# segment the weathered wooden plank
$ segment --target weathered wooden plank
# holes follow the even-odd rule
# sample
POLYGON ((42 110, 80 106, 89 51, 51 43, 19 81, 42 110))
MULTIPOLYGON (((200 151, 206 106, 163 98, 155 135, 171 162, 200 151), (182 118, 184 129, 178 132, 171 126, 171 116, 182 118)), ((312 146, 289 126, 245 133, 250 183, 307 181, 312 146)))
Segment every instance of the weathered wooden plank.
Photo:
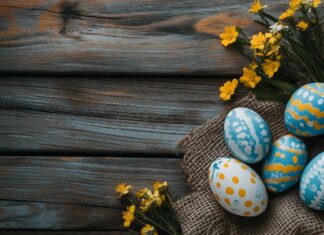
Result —
POLYGON ((121 211, 115 208, 109 208, 79 205, 58 204, 20 201, 10 201, 0 200, 0 229, 47 229, 51 230, 60 229, 86 229, 109 230, 118 230, 122 229, 121 211))
POLYGON ((189 192, 180 164, 180 159, 104 157, 55 157, 9 156, 0 158, 0 229, 77 229, 110 230, 121 230, 121 208, 114 188, 117 183, 125 181, 134 186, 134 190, 144 187, 150 187, 155 180, 169 181, 171 192, 174 196, 183 196, 189 192))
POLYGON ((126 181, 137 189, 150 186, 155 180, 168 181, 171 185, 171 192, 175 195, 183 196, 188 191, 180 164, 181 159, 157 158, 97 157, 57 157, 53 156, 45 157, 23 156, 21 157, 9 156, 7 157, 0 157, 0 199, 6 200, 47 202, 56 203, 79 204, 112 207, 117 207, 119 203, 115 189, 117 183, 126 181))
POLYGON ((0 235, 130 235, 139 234, 135 232, 121 231, 85 231, 87 230, 81 231, 74 231, 76 230, 68 231, 56 231, 42 230, 38 231, 36 230, 32 231, 28 230, 2 230, 4 231, 0 231, 0 235))
MULTIPOLYGON (((226 106, 218 98, 218 86, 222 84, 225 80, 214 78, 199 79, 189 78, 160 78, 153 81, 149 78, 77 78, 69 79, 49 77, 27 78, 7 77, 0 79, 0 151, 72 151, 89 152, 93 151, 127 153, 163 153, 170 154, 179 153, 175 142, 193 129, 215 115, 226 106)), ((238 98, 242 97, 243 93, 239 93, 238 98)))
MULTIPOLYGON (((215 1, 205 0, 196 1, 190 0, 169 1, 159 0, 155 1, 133 0, 95 0, 73 0, 68 1, 54 0, 46 0, 12 1, 0 0, 0 57, 5 59, 1 60, 0 71, 4 71, 88 72, 111 73, 150 73, 163 74, 167 73, 190 74, 231 75, 240 73, 242 64, 247 62, 238 52, 226 50, 221 46, 216 38, 226 25, 232 24, 239 25, 249 31, 257 30, 247 10, 251 4, 251 0, 219 0, 215 1)), ((283 3, 264 0, 265 4, 270 1, 273 8, 283 10, 283 3)))

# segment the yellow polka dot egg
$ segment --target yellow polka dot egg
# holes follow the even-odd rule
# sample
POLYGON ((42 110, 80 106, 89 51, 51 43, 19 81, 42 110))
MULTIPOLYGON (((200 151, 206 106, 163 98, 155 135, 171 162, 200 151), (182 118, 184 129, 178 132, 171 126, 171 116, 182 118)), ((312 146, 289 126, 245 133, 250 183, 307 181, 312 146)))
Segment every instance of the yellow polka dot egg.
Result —
POLYGON ((250 167, 244 163, 234 158, 224 157, 215 160, 211 165, 209 169, 209 184, 212 192, 216 200, 223 208, 232 213, 240 216, 251 217, 259 215, 265 211, 268 203, 268 195, 265 186, 257 173, 250 167))

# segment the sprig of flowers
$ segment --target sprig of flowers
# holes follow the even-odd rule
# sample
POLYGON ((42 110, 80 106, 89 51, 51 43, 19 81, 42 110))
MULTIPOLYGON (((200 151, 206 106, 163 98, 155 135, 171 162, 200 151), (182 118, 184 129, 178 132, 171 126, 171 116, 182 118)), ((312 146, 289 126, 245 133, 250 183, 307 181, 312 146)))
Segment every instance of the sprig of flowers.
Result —
POLYGON ((268 7, 262 4, 260 0, 254 0, 249 10, 252 15, 258 15, 260 19, 254 21, 266 28, 266 32, 259 32, 249 37, 243 32, 241 28, 234 26, 226 26, 223 33, 220 34, 221 44, 225 47, 233 46, 240 50, 252 63, 248 66, 243 67, 241 77, 226 82, 219 89, 220 97, 223 101, 227 101, 231 99, 238 87, 238 82, 256 94, 257 98, 285 102, 289 99, 290 95, 300 86, 310 82, 324 82, 324 64, 321 26, 322 22, 320 22, 317 9, 321 1, 319 0, 290 0, 288 8, 277 17, 270 14, 264 10, 268 7))
POLYGON ((122 211, 123 225, 125 228, 139 230, 142 235, 158 235, 159 233, 164 234, 172 234, 176 235, 181 234, 181 229, 174 211, 171 205, 172 203, 172 199, 168 190, 168 182, 158 182, 154 182, 152 190, 145 188, 138 190, 134 195, 131 190, 132 186, 122 183, 118 184, 115 189, 118 194, 121 201, 126 207, 126 211, 122 211))

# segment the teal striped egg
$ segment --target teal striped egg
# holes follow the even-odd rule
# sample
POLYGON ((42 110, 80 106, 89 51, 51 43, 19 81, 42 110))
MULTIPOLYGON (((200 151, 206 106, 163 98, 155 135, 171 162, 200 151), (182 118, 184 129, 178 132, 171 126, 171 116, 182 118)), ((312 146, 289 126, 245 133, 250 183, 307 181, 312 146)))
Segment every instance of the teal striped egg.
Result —
POLYGON ((268 125, 264 119, 257 113, 250 109, 242 107, 238 107, 230 111, 227 116, 224 123, 224 133, 225 141, 232 154, 238 159, 247 163, 255 163, 260 161, 264 159, 267 155, 270 149, 271 145, 271 132, 268 125))
POLYGON ((262 177, 265 184, 267 188, 270 192, 280 192, 284 191, 288 189, 297 183, 303 171, 306 164, 307 158, 307 152, 305 143, 299 138, 291 134, 287 134, 278 139, 272 146, 270 153, 266 159, 263 166, 262 171, 262 177))
POLYGON ((324 152, 322 152, 310 161, 310 162, 305 169, 302 175, 300 185, 300 195, 302 200, 307 206, 316 210, 324 210, 324 152))
POLYGON ((292 133, 296 135, 304 137, 311 136, 316 136, 324 134, 324 83, 311 83, 301 87, 294 93, 289 101, 286 106, 285 113, 285 123, 288 130, 292 133))

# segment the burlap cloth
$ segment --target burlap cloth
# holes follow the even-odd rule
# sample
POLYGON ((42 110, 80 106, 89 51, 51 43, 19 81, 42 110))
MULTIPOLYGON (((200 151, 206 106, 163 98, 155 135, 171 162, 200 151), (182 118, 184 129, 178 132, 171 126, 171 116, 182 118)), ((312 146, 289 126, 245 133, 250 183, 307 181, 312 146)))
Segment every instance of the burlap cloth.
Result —
MULTIPOLYGON (((209 188, 208 179, 208 169, 212 161, 219 157, 231 155, 225 143, 223 133, 223 126, 225 118, 230 109, 228 109, 223 112, 203 125, 195 129, 181 141, 180 145, 184 150, 183 168, 190 186, 193 192, 189 195, 176 201, 173 206, 178 216, 184 235, 209 234, 291 234, 324 234, 324 213, 312 210, 303 205, 299 197, 299 192, 298 185, 286 192, 278 194, 269 194, 269 204, 267 210, 260 216, 247 218, 234 215, 221 208, 214 198, 209 188)), ((247 107, 259 113, 266 121, 269 125, 273 136, 273 141, 287 133, 284 123, 284 105, 278 103, 265 101, 257 101, 251 94, 231 107, 247 107)), ((323 138, 318 137, 307 142, 309 156, 312 157, 323 150, 323 138)))

